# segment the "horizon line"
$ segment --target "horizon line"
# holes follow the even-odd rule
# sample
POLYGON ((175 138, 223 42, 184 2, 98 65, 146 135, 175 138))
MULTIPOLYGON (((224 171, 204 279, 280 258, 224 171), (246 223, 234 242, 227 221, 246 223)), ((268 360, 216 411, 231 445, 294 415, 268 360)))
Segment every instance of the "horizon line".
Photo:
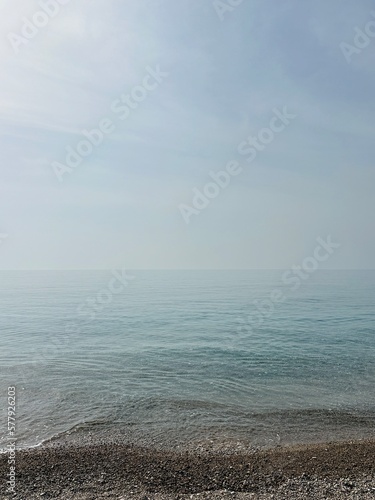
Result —
MULTIPOLYGON (((289 269, 289 267, 279 268, 123 268, 119 267, 103 268, 65 268, 61 269, 51 268, 40 268, 32 269, 28 268, 10 269, 0 269, 0 272, 26 272, 57 271, 61 272, 66 271, 110 271, 118 269, 124 269, 128 271, 284 271, 289 269)), ((375 271, 375 268, 323 268, 322 269, 318 269, 315 271, 375 271)))

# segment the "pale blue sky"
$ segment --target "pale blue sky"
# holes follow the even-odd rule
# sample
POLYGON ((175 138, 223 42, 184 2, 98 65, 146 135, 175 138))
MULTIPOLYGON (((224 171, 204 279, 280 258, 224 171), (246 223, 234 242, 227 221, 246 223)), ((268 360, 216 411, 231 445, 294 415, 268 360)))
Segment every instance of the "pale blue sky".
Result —
POLYGON ((21 34, 24 16, 30 19, 40 9, 39 2, 30 0, 0 0, 0 150, 1 154, 0 231, 9 235, 0 242, 0 269, 187 268, 287 268, 312 254, 318 236, 330 236, 342 246, 324 265, 333 268, 375 268, 374 204, 375 37, 347 62, 339 44, 353 42, 356 26, 363 28, 373 17, 374 6, 370 0, 247 0, 220 19, 211 0, 77 0, 60 7, 58 14, 15 54, 8 33, 21 34), (81 130, 96 128, 103 117, 112 119, 116 129, 83 163, 59 182, 50 164, 55 161, 64 162, 66 145, 76 146, 82 138, 81 130), (179 210, 179 204, 191 204, 195 187, 201 190, 210 179, 208 172, 222 170, 229 160, 238 160, 244 170, 198 215, 193 215, 186 225, 179 210), (238 144, 268 125, 275 109, 285 107, 298 116, 249 164, 237 151, 238 144), (141 83, 149 68, 158 67, 169 74, 123 122, 111 110, 111 103, 141 83))

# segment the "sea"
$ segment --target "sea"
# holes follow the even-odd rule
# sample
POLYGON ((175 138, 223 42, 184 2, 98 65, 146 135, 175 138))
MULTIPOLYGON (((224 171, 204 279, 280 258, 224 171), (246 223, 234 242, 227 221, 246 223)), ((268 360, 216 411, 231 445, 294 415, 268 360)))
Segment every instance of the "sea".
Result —
POLYGON ((203 444, 242 443, 255 448, 270 447, 289 444, 372 438, 375 425, 375 271, 338 271, 318 270, 291 283, 282 270, 258 271, 243 270, 129 271, 119 269, 104 271, 1 271, 0 277, 0 449, 4 452, 10 439, 16 440, 18 449, 38 446, 64 438, 79 442, 86 436, 103 441, 118 439, 128 442, 165 447, 199 446, 203 444), (15 434, 11 439, 8 430, 8 387, 16 387, 15 434))

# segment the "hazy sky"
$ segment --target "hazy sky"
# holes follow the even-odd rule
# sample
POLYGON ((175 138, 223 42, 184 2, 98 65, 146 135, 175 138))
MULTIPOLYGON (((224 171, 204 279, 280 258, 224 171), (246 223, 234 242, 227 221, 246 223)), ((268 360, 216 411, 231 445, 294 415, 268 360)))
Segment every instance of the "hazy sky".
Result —
POLYGON ((4 269, 163 268, 287 268, 313 253, 317 237, 331 235, 341 246, 324 265, 335 268, 375 268, 374 200, 375 34, 375 6, 371 0, 231 0, 240 5, 226 9, 211 0, 75 0, 51 9, 52 14, 36 15, 47 0, 0 0, 0 146, 1 156, 0 267, 4 269), (112 129, 83 161, 59 180, 52 166, 53 162, 65 163, 67 145, 75 148, 84 138, 81 130, 97 128, 104 118, 112 129), (286 109, 295 118, 272 138, 263 131, 269 141, 250 163, 237 147, 269 125, 276 111, 286 109), (194 188, 201 191, 212 180, 209 173, 224 170, 229 162, 238 162, 238 173, 200 213, 192 204, 194 188), (181 204, 194 208, 187 225, 181 213, 181 204), (128 94, 135 96, 128 107, 119 112, 121 96, 126 100, 128 94), (372 34, 366 42, 354 29, 367 27, 372 34), (351 53, 343 54, 343 41, 355 47, 351 53), (24 26, 32 17, 41 27, 24 26), (145 82, 146 90, 136 87, 145 82))

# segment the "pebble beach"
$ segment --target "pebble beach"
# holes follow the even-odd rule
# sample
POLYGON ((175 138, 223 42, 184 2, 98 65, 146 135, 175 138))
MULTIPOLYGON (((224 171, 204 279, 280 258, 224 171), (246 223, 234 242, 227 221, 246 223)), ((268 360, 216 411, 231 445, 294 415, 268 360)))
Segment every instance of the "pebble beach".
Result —
MULTIPOLYGON (((375 476, 374 469, 375 441, 360 441, 281 447, 244 453, 235 448, 218 450, 203 449, 195 450, 163 450, 150 447, 146 448, 122 443, 100 443, 85 445, 58 444, 17 452, 16 465, 16 494, 6 494, 4 486, 0 495, 1 499, 31 500, 36 499, 86 500, 109 499, 123 500, 128 499, 156 500, 171 499, 329 499, 375 499, 375 476)), ((8 471, 7 457, 4 453, 0 458, 1 477, 5 478, 8 471)))

